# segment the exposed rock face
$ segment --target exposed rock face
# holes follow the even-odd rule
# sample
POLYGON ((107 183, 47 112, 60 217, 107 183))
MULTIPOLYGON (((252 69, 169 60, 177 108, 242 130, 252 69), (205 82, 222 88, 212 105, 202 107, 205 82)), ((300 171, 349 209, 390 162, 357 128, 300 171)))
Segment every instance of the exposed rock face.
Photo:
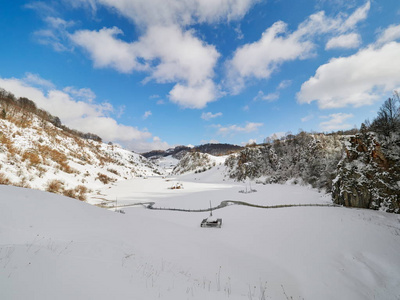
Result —
POLYGON ((345 144, 345 151, 341 160, 338 165, 337 176, 333 182, 333 191, 332 196, 335 203, 351 207, 355 207, 377 209, 399 213, 400 209, 400 142, 398 138, 387 138, 381 141, 372 133, 365 133, 349 137, 345 144))

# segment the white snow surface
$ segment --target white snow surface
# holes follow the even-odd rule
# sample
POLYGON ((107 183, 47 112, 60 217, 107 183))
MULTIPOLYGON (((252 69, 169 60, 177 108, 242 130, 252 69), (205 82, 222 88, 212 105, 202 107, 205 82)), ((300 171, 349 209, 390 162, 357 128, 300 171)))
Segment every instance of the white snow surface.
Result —
MULTIPOLYGON (((300 207, 265 209, 235 205, 212 211, 214 217, 223 219, 222 228, 200 228, 200 222, 210 214, 206 212, 198 213, 147 209, 142 205, 123 208, 125 214, 117 213, 69 198, 40 191, 0 185, 0 299, 247 299, 400 299, 400 216, 377 211, 336 207, 300 207)), ((210 200, 215 207, 223 200, 238 200, 260 205, 312 203, 325 204, 330 202, 329 197, 305 186, 283 185, 251 185, 257 192, 249 194, 237 193, 246 185, 225 179, 217 166, 207 172, 167 178, 156 177, 140 178, 117 182, 112 187, 98 190, 103 199, 113 201, 117 196, 119 206, 142 202, 155 202, 155 207, 192 208, 208 208, 210 200), (175 191, 168 188, 179 182, 184 188, 175 191)), ((95 193, 89 201, 97 202, 100 196, 95 193)))
POLYGON ((62 130, 47 122, 40 121, 37 117, 33 116, 31 126, 26 128, 19 127, 9 121, 0 119, 0 137, 9 140, 13 151, 0 141, 0 175, 4 175, 10 180, 12 185, 17 185, 42 190, 46 190, 48 183, 54 179, 62 181, 66 188, 74 188, 79 185, 85 185, 91 189, 105 186, 98 178, 100 173, 106 176, 112 181, 125 180, 129 178, 160 174, 164 171, 140 155, 124 149, 116 145, 110 145, 69 135, 62 130), (65 155, 65 166, 71 170, 67 173, 54 159, 54 155, 49 155, 52 150, 59 156, 65 155), (40 163, 33 164, 22 156, 27 153, 36 153, 40 163), (43 128, 43 122, 47 125, 43 128))

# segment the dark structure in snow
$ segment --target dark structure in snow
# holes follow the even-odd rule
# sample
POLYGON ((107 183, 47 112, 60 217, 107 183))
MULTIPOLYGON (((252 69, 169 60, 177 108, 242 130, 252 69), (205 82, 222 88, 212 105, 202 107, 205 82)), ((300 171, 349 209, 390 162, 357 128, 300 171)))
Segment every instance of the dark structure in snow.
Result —
POLYGON ((202 220, 201 225, 199 226, 204 227, 208 227, 221 228, 222 224, 222 219, 220 218, 216 219, 218 218, 213 217, 212 213, 211 204, 210 202, 210 216, 207 218, 202 220))
POLYGON ((221 228, 222 224, 222 219, 220 218, 217 219, 212 217, 212 215, 211 214, 209 218, 203 219, 200 226, 203 227, 210 227, 221 228))

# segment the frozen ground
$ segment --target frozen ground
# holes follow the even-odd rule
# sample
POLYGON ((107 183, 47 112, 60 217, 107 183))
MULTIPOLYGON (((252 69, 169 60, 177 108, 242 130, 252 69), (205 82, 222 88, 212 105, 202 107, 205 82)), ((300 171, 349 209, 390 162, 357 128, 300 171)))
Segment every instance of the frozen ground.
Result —
MULTIPOLYGON (((223 219, 222 229, 200 228, 200 223, 209 213, 195 213, 149 210, 142 206, 124 207, 126 214, 117 213, 68 198, 39 191, 0 185, 0 299, 7 299, 253 299, 400 299, 400 216, 376 211, 335 207, 303 207, 264 209, 233 205, 213 212, 215 216, 223 219)), ((100 202, 99 197, 113 201, 117 196, 119 205, 153 201, 157 207, 194 208, 208 208, 210 199, 215 206, 223 200, 239 200, 261 205, 311 203, 329 203, 329 198, 307 187, 287 185, 251 185, 258 192, 246 194, 238 192, 246 188, 246 184, 224 180, 216 168, 208 172, 172 178, 151 177, 118 182, 110 188, 99 190, 100 195, 93 195, 92 202, 100 202), (168 189, 179 181, 183 189, 168 189)))

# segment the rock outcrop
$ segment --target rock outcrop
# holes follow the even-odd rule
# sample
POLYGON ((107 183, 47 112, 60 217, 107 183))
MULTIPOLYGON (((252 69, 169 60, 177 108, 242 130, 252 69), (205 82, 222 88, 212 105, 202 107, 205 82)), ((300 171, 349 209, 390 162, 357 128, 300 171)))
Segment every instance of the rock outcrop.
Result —
POLYGON ((335 203, 350 207, 355 207, 375 209, 379 209, 390 212, 400 213, 400 140, 395 137, 378 139, 375 133, 362 133, 349 137, 345 144, 345 151, 337 169, 337 175, 333 182, 332 196, 335 203))

